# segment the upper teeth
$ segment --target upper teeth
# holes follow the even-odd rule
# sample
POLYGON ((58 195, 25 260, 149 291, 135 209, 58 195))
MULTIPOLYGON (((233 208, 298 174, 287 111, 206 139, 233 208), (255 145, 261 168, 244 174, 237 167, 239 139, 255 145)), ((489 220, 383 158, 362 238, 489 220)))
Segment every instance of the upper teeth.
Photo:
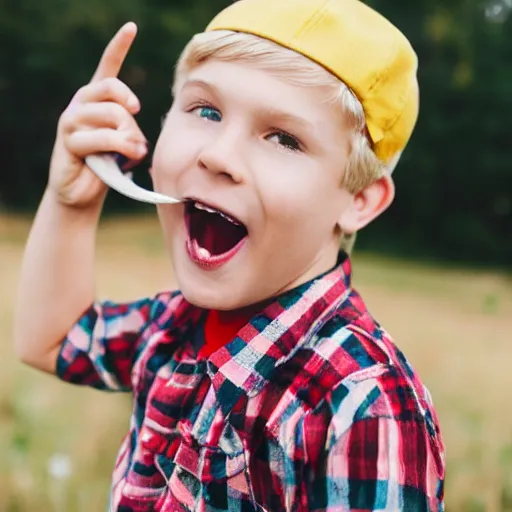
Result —
POLYGON ((233 224, 238 226, 241 224, 232 218, 217 210, 213 209, 198 202, 195 202, 194 205, 197 209, 203 210, 208 212, 217 214, 221 216, 233 224))

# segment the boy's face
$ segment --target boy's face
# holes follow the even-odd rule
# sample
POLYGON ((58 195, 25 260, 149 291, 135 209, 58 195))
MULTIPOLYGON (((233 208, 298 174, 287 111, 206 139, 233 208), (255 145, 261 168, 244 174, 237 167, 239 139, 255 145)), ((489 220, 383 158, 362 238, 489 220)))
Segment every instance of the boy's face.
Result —
POLYGON ((154 153, 152 176, 156 191, 199 200, 198 209, 193 201, 185 204, 159 206, 159 215, 179 286, 186 299, 201 307, 228 310, 254 304, 300 284, 327 270, 335 264, 339 243, 338 219, 353 202, 353 196, 340 186, 347 161, 349 131, 344 125, 340 107, 330 101, 324 89, 294 85, 249 65, 209 60, 178 79, 174 103, 167 117, 154 153), (232 217, 233 223, 217 214, 206 211, 200 206, 220 210, 232 217))

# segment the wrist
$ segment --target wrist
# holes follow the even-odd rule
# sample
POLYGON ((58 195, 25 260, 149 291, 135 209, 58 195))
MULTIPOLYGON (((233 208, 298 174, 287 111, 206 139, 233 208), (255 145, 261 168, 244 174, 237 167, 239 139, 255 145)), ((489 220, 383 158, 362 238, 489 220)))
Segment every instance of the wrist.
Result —
POLYGON ((49 208, 54 211, 57 218, 74 223, 87 224, 97 224, 101 215, 104 201, 106 194, 97 200, 86 204, 70 204, 63 201, 59 194, 50 187, 47 187, 43 195, 42 204, 43 209, 49 208))

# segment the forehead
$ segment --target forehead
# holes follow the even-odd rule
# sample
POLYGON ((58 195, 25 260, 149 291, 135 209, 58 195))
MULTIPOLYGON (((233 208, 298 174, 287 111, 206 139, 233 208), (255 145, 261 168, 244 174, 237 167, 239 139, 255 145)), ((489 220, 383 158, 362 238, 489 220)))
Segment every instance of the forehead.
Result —
POLYGON ((228 62, 214 59, 210 59, 197 65, 177 78, 176 89, 176 95, 192 90, 201 91, 217 96, 224 101, 250 108, 285 111, 289 110, 295 115, 299 114, 308 118, 313 122, 327 122, 331 120, 339 125, 343 114, 341 107, 333 100, 333 87, 309 85, 304 86, 287 79, 285 72, 280 77, 275 73, 250 64, 245 62, 232 61, 228 62))

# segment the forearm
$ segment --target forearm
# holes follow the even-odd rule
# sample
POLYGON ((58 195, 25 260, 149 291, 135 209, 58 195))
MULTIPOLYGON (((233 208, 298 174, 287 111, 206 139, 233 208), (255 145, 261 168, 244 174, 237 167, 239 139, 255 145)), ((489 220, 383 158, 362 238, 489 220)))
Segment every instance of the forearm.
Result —
POLYGON ((101 205, 91 208, 83 209, 61 205, 48 190, 43 197, 28 239, 22 264, 16 307, 14 326, 14 341, 18 356, 26 363, 47 372, 54 372, 56 357, 62 340, 64 336, 94 299, 94 263, 96 230, 101 211, 101 205))

